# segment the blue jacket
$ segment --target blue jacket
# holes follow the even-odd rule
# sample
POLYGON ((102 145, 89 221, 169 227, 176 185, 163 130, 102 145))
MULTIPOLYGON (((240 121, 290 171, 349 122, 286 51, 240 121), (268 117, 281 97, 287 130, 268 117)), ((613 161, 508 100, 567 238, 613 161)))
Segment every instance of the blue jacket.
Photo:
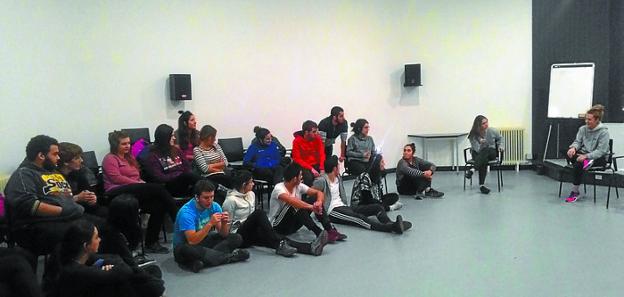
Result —
POLYGON ((243 164, 255 168, 273 168, 277 167, 280 163, 281 155, 280 151, 276 142, 271 142, 271 144, 267 146, 259 144, 259 142, 252 142, 246 152, 243 160, 243 164))

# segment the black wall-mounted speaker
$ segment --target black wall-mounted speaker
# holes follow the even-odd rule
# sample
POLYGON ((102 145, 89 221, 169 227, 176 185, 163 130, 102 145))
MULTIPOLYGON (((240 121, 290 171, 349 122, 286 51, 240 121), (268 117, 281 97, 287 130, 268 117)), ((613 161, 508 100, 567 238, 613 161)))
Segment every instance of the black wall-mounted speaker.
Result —
POLYGON ((404 85, 405 87, 422 86, 421 81, 421 64, 406 64, 405 67, 405 80, 404 85))
POLYGON ((192 100, 191 83, 191 74, 169 74, 169 80, 170 92, 171 100, 192 100))

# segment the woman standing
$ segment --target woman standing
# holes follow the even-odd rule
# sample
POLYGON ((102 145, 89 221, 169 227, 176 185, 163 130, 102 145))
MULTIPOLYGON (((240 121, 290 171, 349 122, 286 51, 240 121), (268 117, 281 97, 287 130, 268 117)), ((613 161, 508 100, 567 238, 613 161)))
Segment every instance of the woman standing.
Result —
POLYGON ((483 115, 479 115, 474 119, 472 127, 469 133, 468 138, 471 144, 471 151, 472 157, 475 163, 473 168, 465 173, 465 177, 471 179, 475 169, 479 172, 479 182, 480 192, 484 194, 489 194, 490 189, 485 186, 485 180, 487 173, 488 162, 496 159, 499 151, 503 151, 503 139, 500 133, 495 128, 489 128, 489 123, 487 118, 483 115))
POLYGON ((604 106, 597 104, 587 111, 585 118, 586 125, 580 127, 577 133, 575 140, 570 146, 566 155, 567 162, 573 166, 573 186, 570 195, 566 198, 566 202, 575 202, 579 196, 579 186, 582 180, 583 172, 593 166, 603 166, 607 163, 605 158, 609 152, 609 141, 610 137, 607 126, 602 125, 601 120, 604 113, 604 106))

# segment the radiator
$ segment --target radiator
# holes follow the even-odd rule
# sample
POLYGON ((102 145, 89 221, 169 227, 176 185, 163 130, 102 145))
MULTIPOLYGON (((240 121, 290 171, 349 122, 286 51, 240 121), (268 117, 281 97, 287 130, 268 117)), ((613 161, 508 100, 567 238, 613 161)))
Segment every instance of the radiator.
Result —
POLYGON ((521 163, 525 161, 524 140, 524 128, 501 128, 499 131, 504 139, 504 143, 505 151, 504 160, 503 164, 513 164, 518 166, 521 163))

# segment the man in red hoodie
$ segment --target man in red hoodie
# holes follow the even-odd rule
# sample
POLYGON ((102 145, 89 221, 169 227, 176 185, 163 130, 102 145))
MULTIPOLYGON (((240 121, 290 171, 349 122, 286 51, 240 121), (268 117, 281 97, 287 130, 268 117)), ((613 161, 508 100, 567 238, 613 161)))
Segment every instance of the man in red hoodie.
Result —
POLYGON ((324 144, 319 134, 317 124, 311 120, 307 120, 302 125, 302 130, 294 133, 294 137, 292 148, 292 157, 295 163, 299 164, 303 169, 303 183, 309 186, 312 186, 314 179, 319 176, 324 170, 323 166, 325 159, 324 144))

